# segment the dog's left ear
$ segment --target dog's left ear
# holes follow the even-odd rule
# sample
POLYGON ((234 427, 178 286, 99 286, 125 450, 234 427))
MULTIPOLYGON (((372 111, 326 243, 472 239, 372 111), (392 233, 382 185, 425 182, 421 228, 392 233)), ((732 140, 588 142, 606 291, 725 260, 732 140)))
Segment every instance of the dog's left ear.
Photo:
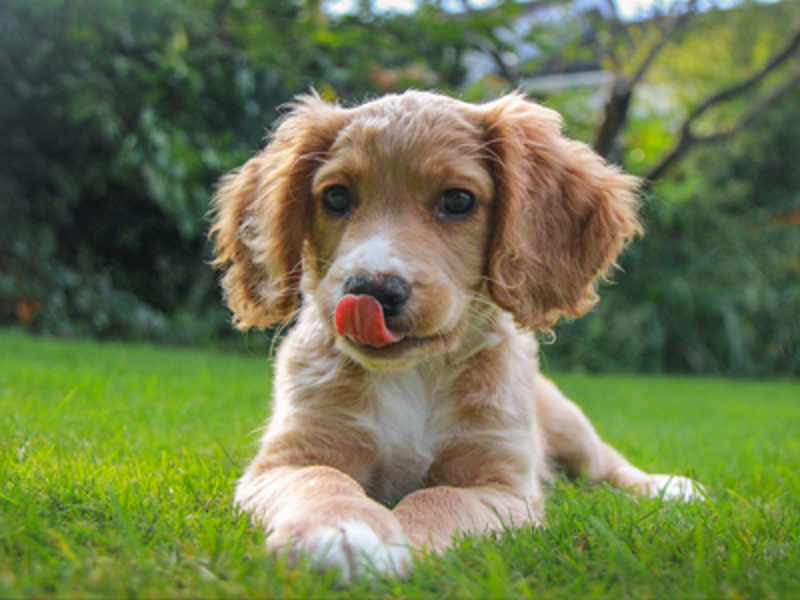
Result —
POLYGON ((594 285, 597 278, 606 274, 625 245, 642 229, 637 216, 636 192, 638 180, 609 165, 586 145, 562 136, 562 119, 556 112, 525 100, 520 95, 511 95, 480 108, 494 162, 494 172, 497 188, 495 203, 496 219, 488 266, 488 285, 491 296, 503 308, 511 312, 520 326, 544 330, 556 323, 561 315, 580 316, 589 310, 598 300, 594 285))
POLYGON ((299 287, 303 271, 304 246, 312 215, 310 186, 313 173, 324 157, 347 118, 347 110, 326 103, 313 95, 301 97, 291 105, 292 110, 281 120, 266 148, 250 160, 239 170, 224 177, 219 185, 215 200, 216 213, 211 231, 217 258, 214 264, 224 272, 222 286, 237 328, 264 328, 290 316, 298 304, 299 287))

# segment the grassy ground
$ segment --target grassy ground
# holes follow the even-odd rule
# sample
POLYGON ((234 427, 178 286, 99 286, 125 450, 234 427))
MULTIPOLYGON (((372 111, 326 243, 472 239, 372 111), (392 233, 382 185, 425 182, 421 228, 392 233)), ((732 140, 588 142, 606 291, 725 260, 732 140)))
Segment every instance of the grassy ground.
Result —
POLYGON ((317 575, 302 566, 290 567, 265 555, 262 535, 231 510, 232 484, 255 449, 257 431, 266 411, 269 374, 264 358, 136 346, 42 340, 0 333, 0 596, 121 597, 523 597, 800 597, 800 385, 796 382, 740 382, 692 379, 555 376, 564 389, 583 406, 602 434, 642 467, 653 471, 695 475, 711 492, 708 504, 691 506, 636 500, 605 489, 559 483, 549 497, 546 530, 525 530, 487 540, 465 539, 453 553, 421 562, 410 578, 340 586, 331 574, 317 575))

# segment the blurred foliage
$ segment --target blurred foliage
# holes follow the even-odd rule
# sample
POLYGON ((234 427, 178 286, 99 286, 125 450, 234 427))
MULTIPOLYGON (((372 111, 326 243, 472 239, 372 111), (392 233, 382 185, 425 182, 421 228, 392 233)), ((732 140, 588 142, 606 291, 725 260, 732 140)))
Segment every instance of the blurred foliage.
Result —
MULTIPOLYGON (((742 133, 715 145, 698 145, 668 178, 649 191, 643 204, 647 233, 626 252, 614 286, 603 286, 601 303, 588 317, 558 326, 556 344, 543 348, 548 363, 562 369, 601 371, 677 372, 745 376, 800 375, 800 174, 796 159, 800 152, 800 89, 796 89, 763 113, 742 133)), ((703 99, 762 67, 798 24, 800 4, 784 3, 701 14, 682 35, 661 52, 636 96, 623 138, 621 157, 629 171, 644 173, 673 142, 684 117, 703 99)), ((566 115, 570 133, 590 142, 597 116, 588 92, 581 90, 544 99, 566 115)), ((708 114, 699 124, 700 131, 724 131, 761 90, 755 89, 708 114)), ((797 59, 766 80, 760 89, 769 89, 797 65, 797 59)), ((647 23, 634 27, 634 35, 647 36, 647 23)))
POLYGON ((800 88, 759 119, 755 126, 723 147, 699 149, 672 179, 663 182, 645 202, 646 235, 635 243, 625 255, 614 286, 603 286, 600 304, 588 317, 556 327, 557 343, 543 348, 548 362, 554 367, 600 371, 679 372, 744 376, 800 375, 800 171, 797 167, 800 145, 800 88))
MULTIPOLYGON (((469 10, 457 15, 445 13, 438 2, 424 0, 413 13, 379 13, 365 0, 350 14, 332 14, 317 0, 0 0, 0 265, 0 322, 58 335, 149 339, 180 343, 209 343, 236 338, 221 304, 206 234, 208 208, 215 181, 258 149, 281 104, 314 87, 325 99, 351 102, 410 87, 440 89, 473 100, 490 98, 510 88, 509 78, 493 72, 476 79, 468 70, 476 55, 499 66, 514 65, 517 74, 545 73, 598 60, 594 47, 611 39, 602 20, 534 21, 521 31, 523 4, 505 0, 493 10, 469 10), (536 50, 517 55, 517 43, 536 50)), ((729 145, 696 150, 651 196, 645 207, 649 233, 626 255, 618 285, 606 289, 596 313, 558 329, 559 343, 544 350, 551 363, 572 369, 670 371, 745 375, 800 374, 800 298, 798 236, 800 180, 792 159, 800 153, 800 96, 789 96, 729 145)), ((633 171, 641 170, 672 142, 679 118, 706 94, 766 60, 777 39, 791 27, 792 2, 742 11, 710 12, 664 51, 648 76, 649 93, 639 94, 619 155, 633 171)), ((570 135, 590 141, 596 124, 598 97, 581 89, 538 97, 565 114, 570 135)), ((646 22, 632 34, 648 38, 646 22)), ((710 119, 725 122, 721 112, 710 119)))
MULTIPOLYGON (((0 80, 2 84, 0 193, 3 214, 0 223, 0 294, 6 319, 10 312, 36 329, 63 335, 133 336, 162 339, 185 336, 169 325, 169 318, 182 311, 198 314, 213 308, 214 276, 204 264, 204 219, 211 187, 219 173, 247 155, 243 150, 257 147, 264 126, 258 106, 273 106, 290 96, 280 85, 257 84, 244 50, 225 41, 236 13, 214 15, 211 2, 194 11, 172 1, 6 0, 0 4, 0 80)), ((289 4, 274 11, 291 24, 294 11, 289 4)))
MULTIPOLYGON (((207 214, 212 187, 221 174, 241 163, 259 146, 280 105, 313 85, 329 97, 341 92, 353 98, 399 86, 438 84, 424 57, 458 84, 458 49, 445 53, 437 43, 425 43, 434 24, 427 19, 346 16, 332 24, 291 0, 248 1, 208 0, 3 0, 0 4, 0 222, 0 318, 59 335, 93 335, 103 337, 139 337, 190 342, 228 332, 227 317, 221 307, 206 241, 207 214)), ((443 38, 460 45, 456 33, 443 31, 443 38)))
MULTIPOLYGON (((787 2, 778 4, 723 11, 719 10, 699 15, 675 41, 666 45, 649 71, 646 82, 635 99, 633 110, 624 134, 624 162, 627 167, 637 173, 646 172, 673 143, 675 134, 683 119, 707 97, 742 80, 763 67, 789 37, 800 22, 800 3, 787 2)), ((796 67, 796 62, 790 62, 778 70, 761 85, 709 111, 697 124, 697 134, 709 134, 731 127, 759 94, 771 89, 796 67)))

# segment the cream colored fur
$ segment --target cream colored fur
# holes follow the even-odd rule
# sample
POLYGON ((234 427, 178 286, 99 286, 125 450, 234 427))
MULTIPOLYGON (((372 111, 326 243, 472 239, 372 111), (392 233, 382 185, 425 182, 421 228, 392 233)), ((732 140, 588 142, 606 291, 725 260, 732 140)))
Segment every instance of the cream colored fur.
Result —
POLYGON ((350 108, 335 107, 310 96, 299 100, 277 128, 267 148, 221 182, 213 231, 227 299, 239 328, 265 327, 297 315, 297 322, 278 349, 272 414, 258 453, 237 486, 236 503, 264 527, 270 550, 307 553, 320 567, 338 566, 346 577, 409 570, 412 550, 445 550, 457 535, 541 522, 545 484, 558 469, 643 494, 693 499, 698 489, 690 480, 643 473, 601 440, 580 409, 538 372, 537 345, 532 330, 548 328, 563 315, 580 316, 597 301, 594 285, 640 228, 636 215, 636 181, 608 165, 583 144, 563 138, 558 114, 514 95, 480 107, 430 93, 410 92, 350 108), (364 347, 337 333, 332 319, 348 278, 359 273, 401 276, 410 283, 411 297, 398 316, 387 317, 387 324, 404 339, 385 348, 364 347), (440 210, 443 191, 465 189, 477 199, 474 209, 463 218, 450 218, 440 210), (332 185, 347 188, 354 204, 346 215, 334 215, 322 208, 322 197, 332 185))

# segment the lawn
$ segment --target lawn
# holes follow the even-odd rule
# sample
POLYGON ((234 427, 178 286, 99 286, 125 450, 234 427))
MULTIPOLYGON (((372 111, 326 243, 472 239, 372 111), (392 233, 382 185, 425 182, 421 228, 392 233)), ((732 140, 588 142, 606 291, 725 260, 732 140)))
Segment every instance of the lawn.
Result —
POLYGON ((397 597, 401 598, 506 597, 800 597, 800 383, 791 381, 758 382, 650 377, 605 377, 551 374, 591 417, 603 436, 646 470, 692 475, 707 486, 710 501, 695 506, 634 499, 607 489, 560 483, 550 492, 546 529, 506 533, 489 540, 465 539, 449 554, 421 561, 409 578, 338 585, 333 573, 317 575, 303 565, 291 567, 265 554, 262 535, 231 509, 233 483, 254 451, 268 403, 269 367, 264 357, 127 345, 35 339, 14 333, 0 333, 0 597, 397 597))

